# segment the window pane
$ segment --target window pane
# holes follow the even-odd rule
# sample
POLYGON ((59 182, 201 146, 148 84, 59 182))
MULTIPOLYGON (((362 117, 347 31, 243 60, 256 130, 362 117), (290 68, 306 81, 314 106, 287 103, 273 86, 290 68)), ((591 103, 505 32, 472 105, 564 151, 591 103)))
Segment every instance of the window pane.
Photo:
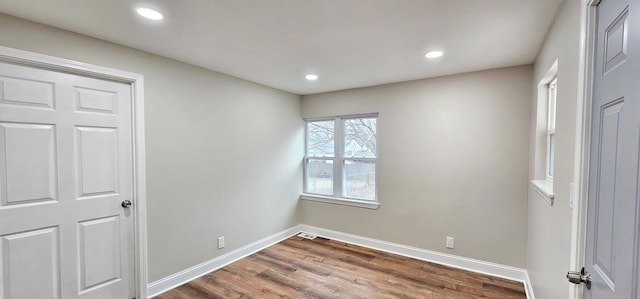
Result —
POLYGON ((328 121, 321 121, 307 122, 307 157, 334 157, 334 123, 333 119, 328 121))
POLYGON ((306 180, 305 193, 321 194, 326 195, 333 195, 333 161, 331 160, 308 159, 306 167, 306 180))
POLYGON ((547 165, 548 172, 548 176, 553 177, 554 175, 554 156, 555 138, 555 134, 551 133, 553 134, 549 134, 549 142, 548 151, 549 149, 548 156, 548 167, 547 165))
POLYGON ((359 118, 357 119, 350 119, 344 120, 344 157, 367 158, 375 158, 376 154, 377 118, 359 118))
POLYGON ((343 181, 344 191, 344 195, 347 197, 371 200, 375 200, 375 192, 376 188, 375 183, 376 181, 375 162, 371 161, 364 161, 344 160, 344 177, 343 181))

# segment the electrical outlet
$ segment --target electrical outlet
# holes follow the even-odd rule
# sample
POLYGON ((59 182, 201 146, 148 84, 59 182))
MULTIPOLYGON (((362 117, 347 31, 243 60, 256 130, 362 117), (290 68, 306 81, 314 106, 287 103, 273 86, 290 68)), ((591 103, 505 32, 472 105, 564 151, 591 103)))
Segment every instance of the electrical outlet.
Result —
POLYGON ((446 248, 453 249, 454 247, 454 237, 448 237, 450 236, 446 237, 446 248))
POLYGON ((225 240, 224 236, 220 236, 222 237, 218 237, 217 240, 218 245, 218 249, 221 249, 225 247, 225 240))

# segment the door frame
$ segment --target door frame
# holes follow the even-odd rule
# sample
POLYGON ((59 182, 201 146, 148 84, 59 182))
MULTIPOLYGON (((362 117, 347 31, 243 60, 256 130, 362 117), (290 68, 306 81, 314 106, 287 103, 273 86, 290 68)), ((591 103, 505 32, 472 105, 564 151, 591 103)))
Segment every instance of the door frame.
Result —
POLYGON ((25 66, 67 73, 123 83, 131 85, 132 115, 133 171, 134 227, 134 256, 135 280, 134 284, 136 298, 147 298, 148 273, 147 268, 147 226, 146 203, 146 178, 145 155, 144 106, 143 75, 84 63, 26 51, 0 46, 0 62, 7 62, 25 66))
MULTIPOLYGON (((585 265, 585 259, 587 228, 587 213, 590 151, 591 135, 591 118, 593 94, 594 68, 596 41, 596 9, 601 0, 581 0, 580 27, 580 45, 578 79, 578 95, 576 109, 576 129, 575 140, 573 181, 574 187, 570 195, 573 204, 571 226, 570 271, 578 271, 585 265)), ((583 285, 568 284, 570 289, 570 299, 583 299, 583 285)))

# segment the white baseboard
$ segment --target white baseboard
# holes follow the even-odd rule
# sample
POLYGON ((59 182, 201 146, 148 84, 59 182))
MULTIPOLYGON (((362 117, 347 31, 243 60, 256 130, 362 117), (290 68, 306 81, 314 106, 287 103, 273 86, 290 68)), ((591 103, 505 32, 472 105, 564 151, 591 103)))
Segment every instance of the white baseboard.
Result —
POLYGON ((528 271, 525 270, 525 282, 524 280, 526 295, 528 299, 535 299, 535 296, 533 291, 533 287, 528 274, 528 271))
POLYGON ((535 299, 529 278, 528 273, 525 269, 472 259, 419 248, 365 237, 326 229, 316 227, 302 224, 300 228, 303 232, 313 234, 330 239, 378 250, 399 255, 426 261, 470 271, 521 282, 525 285, 525 289, 528 299, 535 299))
POLYGON ((207 274, 252 254, 301 232, 301 224, 277 233, 247 245, 205 262, 174 274, 148 284, 147 293, 150 298, 207 274))
POLYGON ((152 297, 195 279, 216 270, 301 232, 309 233, 330 239, 387 252, 443 265, 521 282, 525 284, 525 289, 528 299, 535 299, 527 271, 524 269, 493 263, 423 249, 336 231, 301 224, 277 233, 232 251, 208 261, 148 284, 148 295, 152 297))

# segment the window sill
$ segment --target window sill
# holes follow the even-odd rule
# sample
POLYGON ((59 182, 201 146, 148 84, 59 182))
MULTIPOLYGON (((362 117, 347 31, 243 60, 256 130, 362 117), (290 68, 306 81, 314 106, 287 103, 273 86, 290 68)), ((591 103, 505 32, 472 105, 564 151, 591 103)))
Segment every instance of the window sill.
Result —
POLYGON ((319 195, 313 194, 305 194, 300 195, 299 199, 306 200, 320 202, 335 204, 364 208, 373 209, 379 209, 380 203, 372 201, 352 199, 334 197, 330 196, 319 195))
POLYGON ((550 205, 553 205, 554 201, 553 184, 553 182, 546 180, 531 180, 531 183, 537 193, 543 197, 550 205))

